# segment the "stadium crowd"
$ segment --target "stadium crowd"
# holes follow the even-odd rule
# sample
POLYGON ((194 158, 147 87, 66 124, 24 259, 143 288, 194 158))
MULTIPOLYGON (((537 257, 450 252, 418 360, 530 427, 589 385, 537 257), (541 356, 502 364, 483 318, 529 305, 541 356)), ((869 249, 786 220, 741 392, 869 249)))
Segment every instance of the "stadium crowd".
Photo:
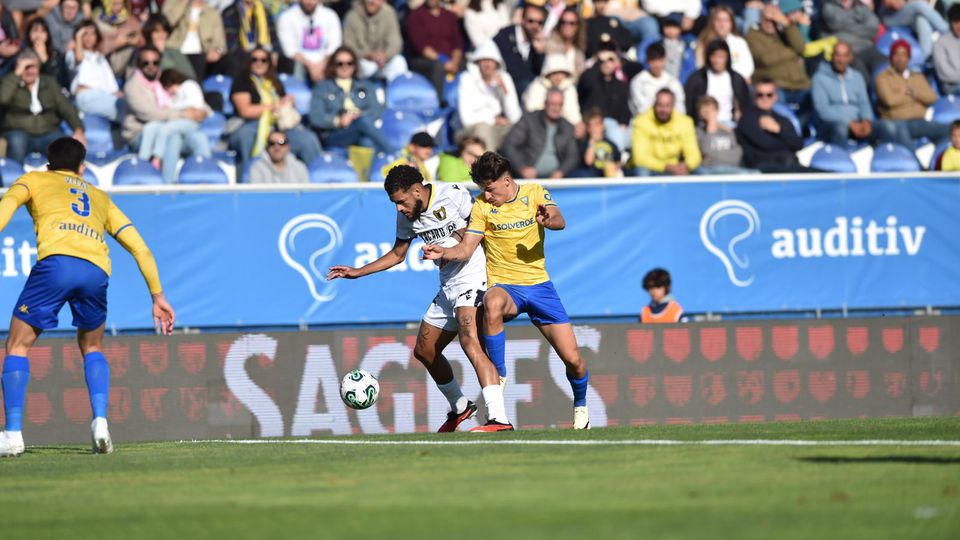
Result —
POLYGON ((21 164, 65 132, 86 143, 94 159, 121 161, 131 152, 168 184, 182 178, 188 163, 228 161, 236 165, 238 181, 266 182, 319 177, 351 158, 376 180, 384 164, 407 161, 421 166, 423 140, 440 147, 439 165, 427 171, 442 180, 461 181, 468 166, 483 150, 500 149, 522 178, 552 178, 818 171, 800 163, 796 153, 816 140, 840 154, 870 145, 910 157, 924 143, 938 147, 931 168, 953 169, 960 159, 960 113, 960 7, 958 0, 773 0, 531 0, 516 4, 511 0, 397 0, 341 0, 337 2, 260 0, 6 0, 0 6, 0 101, 7 162, 21 164))

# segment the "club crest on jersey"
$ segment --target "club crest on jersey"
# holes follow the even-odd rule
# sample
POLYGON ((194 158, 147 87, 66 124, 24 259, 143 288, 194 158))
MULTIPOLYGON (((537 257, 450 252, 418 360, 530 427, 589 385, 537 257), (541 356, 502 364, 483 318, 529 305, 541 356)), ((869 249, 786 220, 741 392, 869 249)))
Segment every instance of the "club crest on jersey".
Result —
POLYGON ((548 200, 552 200, 552 198, 550 194, 548 193, 544 193, 544 199, 548 200))
POLYGON ((520 200, 521 202, 526 205, 529 206, 528 197, 526 196, 524 196, 520 198, 520 200))
POLYGON ((440 208, 433 211, 433 215, 439 220, 441 221, 445 220, 446 216, 446 214, 445 207, 440 207, 440 208))

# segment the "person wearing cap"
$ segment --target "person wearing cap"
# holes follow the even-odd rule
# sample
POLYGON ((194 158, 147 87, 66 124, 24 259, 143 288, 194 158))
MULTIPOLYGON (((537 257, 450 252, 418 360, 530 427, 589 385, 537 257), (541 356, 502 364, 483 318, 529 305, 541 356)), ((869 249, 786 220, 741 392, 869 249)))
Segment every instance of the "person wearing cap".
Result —
POLYGON ((528 88, 524 96, 524 108, 528 111, 542 110, 545 104, 547 92, 551 89, 559 89, 564 95, 563 117, 575 127, 575 132, 578 139, 584 135, 585 129, 582 119, 577 91, 571 68, 565 56, 557 53, 547 55, 545 60, 542 74, 534 80, 528 88))
POLYGON ((503 69, 503 64, 498 47, 490 40, 479 46, 470 56, 471 61, 460 80, 458 102, 458 111, 463 127, 458 136, 475 135, 483 140, 487 148, 498 148, 513 124, 519 120, 522 114, 517 90, 512 79, 503 69))
POLYGON ((402 151, 400 157, 382 168, 383 177, 386 178, 390 170, 399 165, 408 165, 416 168, 419 170, 425 181, 431 181, 433 177, 426 162, 433 156, 435 144, 433 137, 425 132, 417 132, 412 136, 410 141, 406 148, 402 151))
POLYGON ((890 53, 890 66, 877 75, 875 84, 879 117, 891 121, 896 131, 896 141, 908 149, 912 149, 914 140, 925 136, 938 144, 950 138, 949 125, 925 120, 926 109, 939 99, 924 75, 910 70, 911 46, 904 40, 898 40, 892 45, 890 53))
POLYGON ((562 117, 564 93, 557 89, 550 89, 547 94, 544 110, 525 113, 508 134, 500 148, 500 152, 511 164, 517 174, 523 179, 544 178, 563 179, 580 164, 579 151, 574 133, 574 126, 562 117))
POLYGON ((546 41, 543 30, 547 14, 543 7, 527 3, 522 10, 521 23, 504 27, 493 39, 498 48, 506 71, 512 78, 517 91, 522 94, 533 79, 541 72, 544 56, 546 41))
POLYGON ((629 138, 628 125, 631 119, 629 107, 629 85, 631 78, 639 73, 643 69, 640 65, 622 57, 613 42, 604 42, 597 53, 595 64, 584 72, 577 85, 580 109, 585 110, 595 107, 600 108, 605 117, 606 135, 623 151, 629 148, 629 138))

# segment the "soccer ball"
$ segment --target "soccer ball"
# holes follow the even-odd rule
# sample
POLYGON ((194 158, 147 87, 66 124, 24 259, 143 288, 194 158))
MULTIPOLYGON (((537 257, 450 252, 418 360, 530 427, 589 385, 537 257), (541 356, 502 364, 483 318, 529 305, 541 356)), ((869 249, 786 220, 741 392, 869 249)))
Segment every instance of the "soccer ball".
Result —
POLYGON ((376 402, 380 390, 378 380, 369 373, 360 369, 355 369, 346 374, 341 381, 340 390, 340 394, 342 399, 346 405, 354 409, 366 409, 372 406, 376 402))

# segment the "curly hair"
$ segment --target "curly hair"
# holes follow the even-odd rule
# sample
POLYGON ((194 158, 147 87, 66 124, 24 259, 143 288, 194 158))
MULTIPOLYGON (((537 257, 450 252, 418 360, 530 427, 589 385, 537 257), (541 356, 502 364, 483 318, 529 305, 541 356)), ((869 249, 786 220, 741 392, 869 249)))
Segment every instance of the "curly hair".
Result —
POLYGON ((384 181, 384 188, 389 196, 401 190, 405 192, 409 190, 414 185, 423 182, 423 176, 417 168, 407 165, 398 165, 390 169, 384 181))

